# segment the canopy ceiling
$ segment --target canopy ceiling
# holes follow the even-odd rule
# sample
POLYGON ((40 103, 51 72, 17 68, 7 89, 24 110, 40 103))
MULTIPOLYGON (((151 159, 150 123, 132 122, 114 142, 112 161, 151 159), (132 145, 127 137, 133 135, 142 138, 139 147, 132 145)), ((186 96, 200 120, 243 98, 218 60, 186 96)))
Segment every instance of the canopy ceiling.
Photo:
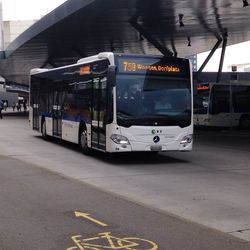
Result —
POLYGON ((74 63, 80 58, 106 51, 147 54, 159 54, 163 53, 169 56, 172 54, 183 57, 212 49, 216 42, 226 37, 228 38, 228 45, 250 40, 250 7, 243 8, 242 0, 69 0, 52 12, 45 16, 23 33, 6 49, 0 62, 0 74, 8 80, 28 85, 28 77, 30 69, 38 67, 56 67, 68 64, 74 63), (179 21, 183 23, 182 28, 179 21), (191 46, 187 46, 189 42, 191 46))

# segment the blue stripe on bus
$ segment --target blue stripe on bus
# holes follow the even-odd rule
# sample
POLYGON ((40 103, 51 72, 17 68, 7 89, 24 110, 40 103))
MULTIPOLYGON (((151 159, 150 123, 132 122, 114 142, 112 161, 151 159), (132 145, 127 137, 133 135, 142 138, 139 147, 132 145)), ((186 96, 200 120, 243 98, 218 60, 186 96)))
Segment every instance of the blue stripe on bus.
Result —
POLYGON ((41 115, 42 116, 50 118, 52 117, 52 114, 48 112, 42 112, 41 115))
MULTIPOLYGON (((70 121, 79 122, 83 121, 87 123, 91 122, 89 121, 91 120, 86 117, 81 116, 77 115, 79 116, 66 115, 66 114, 62 116, 61 119, 63 120, 70 121)), ((42 116, 50 118, 53 118, 51 113, 47 112, 42 112, 41 115, 42 116)))

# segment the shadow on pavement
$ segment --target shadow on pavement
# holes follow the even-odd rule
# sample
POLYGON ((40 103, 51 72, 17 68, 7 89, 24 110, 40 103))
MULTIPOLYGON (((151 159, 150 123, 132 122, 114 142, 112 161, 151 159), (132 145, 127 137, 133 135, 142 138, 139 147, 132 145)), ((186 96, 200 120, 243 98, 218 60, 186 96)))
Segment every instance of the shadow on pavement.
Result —
MULTIPOLYGON (((90 154, 87 156, 83 155, 83 157, 92 157, 101 161, 107 162, 107 163, 116 165, 131 164, 144 164, 149 165, 160 163, 188 163, 188 162, 180 159, 168 156, 163 152, 164 153, 149 152, 139 152, 117 153, 106 153, 94 150, 92 150, 90 154)), ((81 152, 80 147, 76 144, 70 142, 64 141, 60 139, 51 137, 47 142, 48 143, 52 143, 62 147, 65 147, 76 152, 82 153, 81 152)), ((39 136, 34 136, 38 139, 43 140, 42 136, 37 135, 39 136)), ((185 152, 180 152, 180 154, 185 154, 185 152)))

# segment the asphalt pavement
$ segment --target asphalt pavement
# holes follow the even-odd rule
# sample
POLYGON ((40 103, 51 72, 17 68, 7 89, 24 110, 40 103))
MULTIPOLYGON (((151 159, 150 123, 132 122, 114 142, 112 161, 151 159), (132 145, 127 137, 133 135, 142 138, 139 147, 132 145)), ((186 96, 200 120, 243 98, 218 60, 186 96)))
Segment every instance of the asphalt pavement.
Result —
POLYGON ((249 131, 209 130, 195 130, 194 152, 185 153, 169 152, 153 157, 146 154, 123 154, 109 155, 98 153, 91 156, 82 155, 77 145, 56 140, 43 141, 40 134, 29 129, 27 114, 23 118, 20 113, 19 116, 4 116, 0 123, 0 249, 90 249, 90 243, 93 250, 107 249, 108 244, 113 244, 112 249, 181 249, 250 249, 250 202, 249 198, 250 178, 249 152, 250 146, 249 131))
POLYGON ((34 165, 9 157, 0 156, 0 234, 0 249, 9 250, 16 249, 20 250, 69 249, 108 249, 104 247, 112 249, 160 249, 164 250, 171 249, 218 249, 222 250, 249 249, 250 244, 234 237, 177 217, 171 214, 161 212, 138 203, 132 202, 109 192, 105 192, 97 188, 38 167, 34 165))

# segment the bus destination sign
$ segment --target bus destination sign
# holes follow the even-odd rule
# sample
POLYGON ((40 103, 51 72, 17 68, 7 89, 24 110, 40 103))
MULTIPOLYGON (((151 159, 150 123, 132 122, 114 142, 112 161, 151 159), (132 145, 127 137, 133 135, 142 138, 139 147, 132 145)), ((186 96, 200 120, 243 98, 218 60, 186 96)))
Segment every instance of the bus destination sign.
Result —
POLYGON ((205 91, 209 90, 209 84, 201 84, 203 85, 198 85, 197 88, 198 91, 205 91))
POLYGON ((137 72, 139 73, 140 71, 157 72, 174 72, 178 73, 180 72, 180 68, 178 66, 164 65, 146 65, 142 63, 138 63, 126 61, 123 61, 123 71, 126 72, 137 72))
POLYGON ((186 75, 188 72, 188 68, 189 66, 186 60, 182 61, 178 60, 178 61, 173 58, 167 60, 159 58, 131 58, 125 57, 127 58, 120 57, 122 58, 118 58, 118 72, 120 73, 135 74, 142 74, 163 75, 175 75, 182 76, 186 75))

